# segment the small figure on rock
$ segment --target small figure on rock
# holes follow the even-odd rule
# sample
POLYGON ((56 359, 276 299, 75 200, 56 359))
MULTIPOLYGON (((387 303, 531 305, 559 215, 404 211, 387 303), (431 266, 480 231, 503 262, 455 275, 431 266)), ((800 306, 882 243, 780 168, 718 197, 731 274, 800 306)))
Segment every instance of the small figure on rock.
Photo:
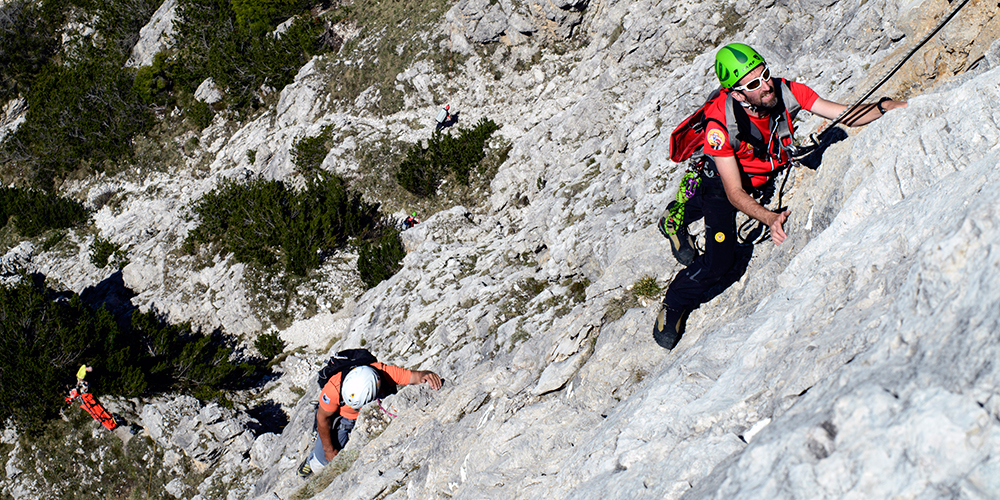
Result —
POLYGON ((416 212, 414 212, 404 220, 404 228, 407 229, 411 228, 416 225, 420 223, 419 219, 416 216, 416 212))
POLYGON ((397 385, 412 385, 426 383, 436 391, 442 386, 442 379, 432 371, 410 370, 381 363, 366 349, 351 349, 337 353, 320 373, 318 383, 322 386, 315 418, 316 428, 318 436, 309 455, 298 468, 298 476, 308 477, 315 471, 323 468, 346 446, 362 407, 367 404, 395 392, 397 385))
POLYGON ((80 367, 77 372, 76 376, 77 382, 77 389, 79 393, 84 393, 89 392, 89 383, 85 381, 86 374, 93 371, 93 367, 88 365, 84 363, 80 367))
POLYGON ((439 111, 435 118, 436 124, 436 130, 440 130, 444 128, 452 126, 458 120, 458 112, 452 112, 449 104, 447 105, 439 111))
MULTIPOLYGON (((679 272, 669 286, 653 330, 654 339, 662 348, 671 349, 680 341, 688 314, 701 303, 713 287, 724 285, 736 267, 737 247, 735 216, 738 209, 770 230, 770 239, 778 246, 786 239, 784 224, 791 213, 782 206, 770 211, 758 200, 769 190, 773 192, 774 178, 789 165, 796 154, 792 145, 795 113, 802 109, 829 119, 835 119, 847 106, 820 98, 816 92, 803 84, 773 77, 765 60, 757 51, 742 43, 732 43, 717 51, 714 69, 721 86, 696 113, 680 124, 671 136, 671 158, 675 163, 691 159, 689 171, 682 180, 676 200, 671 202, 658 223, 658 230, 669 240, 675 259, 687 267, 679 272), (705 218, 705 251, 700 257, 687 230, 687 224, 705 218)), ((907 103, 884 97, 877 102, 864 105, 843 122, 850 126, 863 125, 877 119, 890 110, 905 107, 907 103)))

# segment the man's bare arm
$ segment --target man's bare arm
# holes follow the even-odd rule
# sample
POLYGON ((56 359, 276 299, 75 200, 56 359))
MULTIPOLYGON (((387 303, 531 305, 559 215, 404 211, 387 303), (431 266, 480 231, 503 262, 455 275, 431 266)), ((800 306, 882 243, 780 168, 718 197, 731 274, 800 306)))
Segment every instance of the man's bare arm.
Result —
POLYGON ((333 414, 320 408, 316 412, 317 425, 317 429, 323 448, 326 461, 332 460, 340 452, 333 447, 331 433, 331 425, 333 414))
MULTIPOLYGON (((820 98, 818 98, 812 107, 811 112, 825 118, 833 120, 849 107, 848 106, 820 98)), ((877 108, 877 104, 864 104, 859 108, 861 115, 851 120, 843 121, 847 126, 858 126, 867 124, 881 117, 882 113, 877 108)), ((886 111, 906 107, 908 103, 899 101, 888 100, 881 104, 886 111)))
POLYGON ((412 370, 409 385, 413 385, 426 382, 432 389, 437 390, 442 386, 442 382, 440 378, 436 373, 429 371, 412 370))
POLYGON ((761 205, 743 189, 738 163, 734 157, 712 157, 717 167, 728 199, 733 206, 754 219, 766 224, 771 229, 771 238, 778 246, 787 236, 783 230, 783 225, 790 212, 786 210, 781 213, 772 212, 761 205))

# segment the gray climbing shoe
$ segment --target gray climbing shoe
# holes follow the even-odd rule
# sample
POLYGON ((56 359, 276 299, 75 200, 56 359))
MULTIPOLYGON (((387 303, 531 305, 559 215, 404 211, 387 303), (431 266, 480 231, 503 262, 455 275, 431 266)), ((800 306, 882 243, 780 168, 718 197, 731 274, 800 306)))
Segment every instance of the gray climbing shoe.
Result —
POLYGON ((653 336, 658 345, 666 349, 670 350, 674 348, 682 337, 685 328, 686 320, 691 310, 677 310, 664 305, 661 308, 653 329, 653 336))
POLYGON ((674 224, 672 220, 666 217, 661 217, 658 222, 657 226, 661 234, 669 240, 673 255, 678 262, 686 267, 692 264, 698 255, 698 251, 694 247, 693 242, 686 225, 682 225, 674 230, 674 224))

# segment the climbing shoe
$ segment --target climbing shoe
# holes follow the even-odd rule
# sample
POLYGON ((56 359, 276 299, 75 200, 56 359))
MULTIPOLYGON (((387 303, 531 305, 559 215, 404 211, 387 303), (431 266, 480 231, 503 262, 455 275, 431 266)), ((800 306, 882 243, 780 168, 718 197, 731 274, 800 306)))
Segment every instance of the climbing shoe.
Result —
POLYGON ((689 233, 686 225, 682 225, 673 230, 674 224, 673 220, 667 217, 661 217, 658 222, 657 227, 662 235, 669 240, 674 258, 681 264, 685 266, 690 266, 698 255, 698 251, 694 247, 693 242, 689 233))
POLYGON ((309 477, 312 473, 311 467, 309 464, 309 458, 308 458, 298 467, 297 472, 299 476, 304 478, 309 477))
POLYGON ((653 336, 658 345, 669 350, 673 349, 679 341, 684 331, 686 320, 690 311, 685 309, 677 310, 664 305, 661 308, 653 329, 653 336))

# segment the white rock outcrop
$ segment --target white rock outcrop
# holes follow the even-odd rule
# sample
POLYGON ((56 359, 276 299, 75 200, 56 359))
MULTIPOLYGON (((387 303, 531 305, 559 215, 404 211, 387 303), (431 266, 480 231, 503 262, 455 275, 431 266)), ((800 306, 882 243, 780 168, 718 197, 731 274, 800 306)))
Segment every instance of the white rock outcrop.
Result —
POLYGON ((154 13, 151 19, 140 31, 138 40, 133 48, 131 56, 126 63, 127 67, 138 67, 151 65, 156 54, 173 45, 173 36, 176 31, 174 24, 177 18, 177 0, 165 0, 154 13))

